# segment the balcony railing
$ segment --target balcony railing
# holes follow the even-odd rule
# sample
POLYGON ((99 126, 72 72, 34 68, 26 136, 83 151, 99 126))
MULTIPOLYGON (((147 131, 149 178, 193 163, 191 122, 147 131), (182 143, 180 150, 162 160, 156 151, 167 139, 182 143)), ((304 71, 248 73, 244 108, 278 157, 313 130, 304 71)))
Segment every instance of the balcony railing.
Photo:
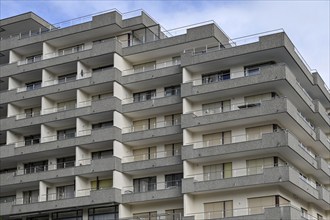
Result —
POLYGON ((116 9, 115 8, 110 10, 102 11, 97 13, 91 14, 84 16, 68 20, 53 24, 49 24, 49 26, 45 27, 41 27, 37 29, 30 30, 26 32, 21 32, 9 35, 10 36, 1 37, 0 40, 3 40, 11 38, 15 38, 22 39, 44 34, 50 32, 56 31, 65 28, 91 21, 94 16, 116 11, 117 13, 121 14, 123 19, 126 19, 141 15, 143 11, 145 13, 142 9, 121 13, 116 9))
POLYGON ((283 213, 283 209, 289 209, 289 208, 293 209, 297 213, 301 213, 301 215, 301 219, 312 220, 320 220, 318 218, 306 213, 307 214, 302 214, 300 208, 295 207, 293 206, 289 203, 283 203, 278 206, 274 205, 270 206, 261 206, 249 207, 234 209, 228 209, 220 211, 208 212, 189 213, 188 216, 194 216, 194 219, 197 220, 215 219, 219 219, 227 217, 232 217, 229 219, 235 219, 235 217, 247 216, 252 215, 259 215, 264 214, 267 210, 267 209, 271 210, 272 209, 281 209, 280 213, 283 213))
POLYGON ((181 187, 181 180, 177 180, 173 181, 149 183, 143 183, 143 186, 141 183, 139 187, 135 186, 127 186, 122 188, 122 194, 123 194, 142 193, 154 191, 163 190, 167 190, 181 187))
POLYGON ((285 32, 284 31, 283 29, 275 29, 277 30, 273 30, 245 36, 232 39, 226 44, 214 43, 203 46, 202 47, 187 49, 184 50, 184 53, 191 53, 192 55, 196 55, 213 52, 215 51, 222 50, 233 47, 249 44, 254 43, 259 41, 259 37, 265 36, 273 34, 285 32))
POLYGON ((122 162, 125 163, 133 162, 144 161, 148 160, 164 158, 171 157, 179 155, 181 155, 181 151, 179 150, 178 150, 174 152, 172 151, 161 151, 153 153, 141 154, 134 155, 130 156, 123 157, 123 158, 122 162))
POLYGON ((297 113, 299 117, 303 119, 312 130, 315 130, 315 128, 313 124, 306 118, 302 115, 302 113, 298 111, 297 113))
POLYGON ((58 141, 74 138, 76 137, 76 133, 75 132, 73 133, 69 133, 62 135, 56 135, 44 137, 42 138, 43 142, 58 141))
POLYGON ((138 103, 147 101, 152 100, 154 100, 164 98, 171 96, 179 96, 181 92, 179 87, 179 89, 172 89, 160 92, 154 93, 153 96, 151 96, 147 98, 147 96, 144 97, 139 99, 140 100, 135 100, 134 97, 130 98, 127 98, 122 100, 122 104, 138 103))
POLYGON ((145 68, 133 69, 129 69, 122 71, 122 74, 123 76, 128 75, 150 71, 151 71, 168 67, 179 65, 181 64, 181 62, 177 60, 176 61, 172 60, 168 60, 160 63, 155 63, 155 65, 153 67, 149 68, 145 68))
POLYGON ((34 138, 36 139, 32 139, 24 141, 20 141, 15 143, 15 147, 19 147, 28 146, 40 144, 40 138, 34 138))
POLYGON ((42 115, 54 113, 63 111, 72 110, 76 108, 76 104, 70 104, 60 107, 56 107, 43 109, 41 110, 42 114, 42 115))
POLYGON ((35 117, 40 116, 41 111, 40 113, 40 111, 36 111, 29 113, 25 113, 16 115, 16 120, 28 118, 32 118, 35 117))
POLYGON ((123 128, 122 131, 123 134, 128 133, 143 131, 156 129, 161 128, 162 128, 179 125, 181 124, 181 121, 178 119, 173 122, 171 121, 165 121, 157 122, 153 123, 148 126, 149 125, 132 126, 123 128))
POLYGON ((156 215, 152 215, 146 214, 145 216, 133 217, 121 218, 118 220, 150 220, 148 219, 157 220, 182 220, 183 218, 183 213, 161 213, 156 215))

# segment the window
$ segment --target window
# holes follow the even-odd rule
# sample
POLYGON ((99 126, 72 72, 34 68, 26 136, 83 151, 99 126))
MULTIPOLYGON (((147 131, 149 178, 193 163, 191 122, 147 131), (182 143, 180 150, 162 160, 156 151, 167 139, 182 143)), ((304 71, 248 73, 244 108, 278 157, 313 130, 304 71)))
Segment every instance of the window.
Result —
POLYGON ((72 129, 58 130, 57 133, 58 140, 62 140, 72 138, 76 137, 75 136, 75 128, 70 128, 72 129))
POLYGON ((58 50, 58 55, 60 56, 69 54, 78 52, 83 50, 84 49, 84 45, 82 44, 78 45, 76 45, 74 46, 61 49, 58 50))
POLYGON ((49 216, 47 215, 43 215, 45 216, 39 216, 31 217, 27 217, 26 220, 49 220, 49 216))
POLYGON ((133 213, 133 220, 157 220, 157 211, 153 211, 155 212, 151 212, 137 213, 133 213))
POLYGON ((113 97, 113 93, 112 92, 108 92, 110 93, 107 93, 95 95, 92 96, 92 101, 96 101, 109 98, 113 97))
POLYGON ((157 127, 156 122, 156 118, 148 118, 150 119, 146 119, 137 121, 133 121, 133 132, 136 131, 141 131, 151 129, 153 129, 157 127))
POLYGON ((271 196, 252 198, 248 198, 249 215, 258 214, 264 213, 264 209, 266 208, 284 206, 290 204, 290 201, 278 195, 273 195, 275 196, 271 196))
POLYGON ((172 114, 174 115, 169 115, 165 116, 165 126, 169 126, 180 125, 181 123, 181 114, 172 114))
POLYGON ((205 84, 217 82, 227 80, 231 79, 230 78, 230 70, 224 70, 219 72, 208 74, 202 75, 202 84, 205 84))
POLYGON ((68 101, 57 103, 57 110, 59 111, 63 111, 67 110, 74 109, 76 105, 76 100, 72 100, 68 101))
POLYGON ((133 150, 134 160, 134 161, 138 161, 154 159, 158 157, 157 156, 156 147, 150 147, 146 148, 133 150))
POLYGON ((231 101, 229 100, 224 100, 226 101, 222 101, 214 103, 204 104, 202 105, 203 115, 214 114, 219 113, 226 112, 231 110, 231 101))
POLYGON ((156 96, 156 90, 151 90, 147 91, 136 93, 133 94, 133 102, 140 102, 150 100, 155 98, 156 96))
POLYGON ((176 86, 165 87, 164 91, 165 95, 165 96, 169 96, 180 95, 181 93, 181 87, 180 85, 176 85, 176 86))
POLYGON ((52 213, 52 220, 82 220, 82 210, 77 210, 75 211, 68 211, 64 212, 52 213))
POLYGON ((58 82, 59 84, 69 82, 74 81, 76 80, 77 74, 75 73, 72 73, 64 75, 58 77, 58 82))
POLYGON ((184 214, 184 213, 183 209, 172 209, 170 210, 166 210, 165 213, 166 215, 165 220, 181 220, 183 218, 184 214))
POLYGON ((24 84, 26 85, 26 90, 29 91, 41 88, 42 82, 43 81, 35 81, 37 82, 32 82, 24 84))
POLYGON ((156 180, 156 176, 152 176, 154 177, 150 177, 135 179, 133 180, 134 192, 137 193, 142 192, 155 191, 157 188, 156 180))
POLYGON ((27 64, 36 62, 41 61, 42 57, 42 54, 37 54, 39 55, 35 55, 27 57, 26 58, 26 62, 27 64))
POLYGON ((182 172, 177 174, 171 174, 165 175, 165 184, 167 189, 170 188, 172 188, 181 187, 181 183, 183 176, 182 172))
POLYGON ((223 218, 228 217, 232 217, 233 215, 233 201, 231 200, 229 201, 225 201, 209 203, 204 203, 204 208, 205 214, 204 218, 207 219, 223 218))
POLYGON ((230 162, 228 163, 219 164, 203 166, 204 180, 204 181, 211 180, 222 179, 227 178, 231 178, 232 176, 232 163, 230 162))
POLYGON ((104 207, 94 208, 88 209, 88 220, 111 220, 118 219, 118 206, 107 206, 109 207, 104 207))
POLYGON ((40 172, 47 171, 48 169, 48 162, 46 159, 45 161, 41 161, 28 163, 24 164, 24 168, 25 174, 40 172))
POLYGON ((68 185, 64 186, 56 187, 56 196, 58 200, 63 199, 74 198, 75 192, 75 185, 68 185))
POLYGON ((39 107, 34 107, 36 108, 32 108, 24 109, 25 117, 27 118, 36 117, 34 116, 39 116, 40 114, 40 112, 41 108, 39 107))
POLYGON ((91 181, 91 189, 94 190, 107 189, 111 188, 113 184, 113 180, 111 179, 107 179, 99 180, 97 176, 97 179, 93 181, 91 181))
POLYGON ((99 67, 93 68, 92 70, 93 72, 100 71, 114 67, 113 66, 113 64, 109 65, 107 65, 99 67))
POLYGON ((8 196, 0 197, 0 203, 11 203, 15 201, 16 199, 16 195, 10 195, 12 196, 8 196))
POLYGON ((151 62, 142 64, 136 65, 133 66, 134 72, 135 73, 143 72, 153 70, 156 68, 156 62, 155 61, 151 62))
POLYGON ((95 152, 92 152, 92 160, 102 159, 104 158, 108 158, 113 156, 113 150, 111 149, 112 150, 107 150, 95 152))
POLYGON ((57 158, 57 169, 72 167, 74 167, 75 163, 75 156, 71 156, 69 157, 57 158))
POLYGON ((265 168, 269 168, 274 167, 276 163, 278 163, 279 158, 277 157, 271 157, 267 158, 257 159, 252 160, 248 160, 246 161, 247 165, 247 175, 252 175, 259 174, 263 173, 263 169, 265 168))
POLYGON ((105 122, 101 122, 96 124, 92 124, 92 129, 96 129, 107 128, 113 126, 113 121, 107 121, 105 122))
POLYGON ((26 146, 34 145, 35 144, 39 144, 40 142, 40 134, 35 134, 37 135, 32 135, 26 136, 24 137, 25 145, 26 146))
POLYGON ((27 204, 34 203, 38 202, 39 192, 39 190, 32 190, 28 191, 23 191, 23 204, 27 204))
POLYGON ((265 93, 267 94, 263 94, 250 96, 245 97, 245 105, 239 106, 237 107, 240 108, 246 108, 251 107, 258 106, 260 105, 262 101, 269 100, 271 100, 277 94, 273 93, 265 93))
POLYGON ((174 143, 172 144, 166 144, 165 147, 166 156, 168 157, 172 156, 181 155, 181 149, 182 143, 174 143))
POLYGON ((275 64, 275 62, 273 61, 269 61, 271 62, 267 62, 258 64, 254 64, 249 66, 245 66, 244 68, 245 76, 252 76, 260 74, 260 68, 264 66, 275 64))
POLYGON ((222 132, 210 134, 207 134, 203 135, 203 146, 205 147, 221 145, 228 144, 232 143, 231 132, 232 131, 226 131, 222 132))
POLYGON ((254 140, 256 140, 261 139, 263 134, 272 133, 277 127, 273 125, 263 125, 265 126, 260 126, 256 127, 246 128, 247 141, 254 140))

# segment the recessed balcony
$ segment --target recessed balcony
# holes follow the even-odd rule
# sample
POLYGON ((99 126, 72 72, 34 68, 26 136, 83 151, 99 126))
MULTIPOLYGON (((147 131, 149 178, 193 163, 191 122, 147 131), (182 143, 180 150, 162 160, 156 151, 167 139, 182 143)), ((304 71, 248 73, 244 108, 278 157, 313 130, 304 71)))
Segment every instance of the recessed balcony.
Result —
POLYGON ((142 204, 151 203, 157 201, 164 201, 175 200, 181 197, 182 197, 181 188, 181 181, 175 181, 171 182, 165 182, 149 183, 143 186, 146 188, 137 188, 133 186, 131 186, 123 187, 122 192, 122 202, 125 203, 129 204, 144 203, 142 204))
POLYGON ((224 178, 224 175, 221 175, 221 172, 213 173, 204 173, 192 175, 192 177, 183 179, 182 186, 182 192, 195 194, 198 193, 229 191, 240 189, 247 189, 257 187, 264 184, 273 185, 279 185, 291 192, 295 193, 304 199, 314 203, 325 209, 330 205, 327 202, 320 200, 319 192, 316 185, 308 179, 304 178, 294 167, 286 166, 277 166, 265 168, 263 167, 236 169, 232 169, 232 177, 224 178))

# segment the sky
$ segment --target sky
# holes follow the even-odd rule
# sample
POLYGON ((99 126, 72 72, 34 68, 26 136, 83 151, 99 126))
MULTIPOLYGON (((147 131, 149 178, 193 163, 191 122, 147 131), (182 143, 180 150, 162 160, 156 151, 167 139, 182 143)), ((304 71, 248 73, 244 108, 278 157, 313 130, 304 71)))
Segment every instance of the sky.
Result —
POLYGON ((123 13, 139 9, 143 9, 152 17, 168 30, 179 27, 210 20, 214 20, 226 33, 231 39, 235 38, 277 29, 283 28, 286 33, 309 65, 311 69, 315 69, 319 72, 326 84, 330 87, 330 73, 329 69, 330 57, 329 55, 330 51, 330 0, 260 0, 256 1, 222 0, 175 0, 137 0, 133 1, 129 0, 29 0, 0 0, 0 19, 31 11, 37 14, 52 24, 115 8, 123 13))

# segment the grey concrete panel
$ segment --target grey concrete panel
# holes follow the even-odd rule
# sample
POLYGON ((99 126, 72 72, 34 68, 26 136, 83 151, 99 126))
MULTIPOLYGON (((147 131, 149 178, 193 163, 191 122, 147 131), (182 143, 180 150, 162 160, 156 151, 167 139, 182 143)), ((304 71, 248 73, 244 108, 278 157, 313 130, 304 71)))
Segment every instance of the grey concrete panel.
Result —
POLYGON ((179 187, 175 188, 160 190, 146 192, 140 193, 135 193, 123 194, 122 197, 122 201, 124 204, 127 203, 134 203, 150 201, 155 200, 172 199, 180 197, 182 197, 181 190, 181 189, 182 188, 179 187))

